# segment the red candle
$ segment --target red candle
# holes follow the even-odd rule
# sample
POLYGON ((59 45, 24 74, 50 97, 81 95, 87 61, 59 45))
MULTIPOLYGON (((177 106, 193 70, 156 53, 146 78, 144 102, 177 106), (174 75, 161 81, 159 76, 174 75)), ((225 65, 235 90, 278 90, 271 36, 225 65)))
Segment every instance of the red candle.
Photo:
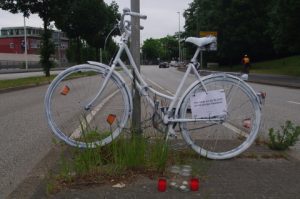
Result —
POLYGON ((158 182, 158 191, 163 192, 165 192, 167 188, 167 183, 166 179, 159 179, 158 182))
POLYGON ((199 185, 200 183, 198 178, 192 178, 190 181, 190 190, 193 191, 198 191, 199 189, 199 185))

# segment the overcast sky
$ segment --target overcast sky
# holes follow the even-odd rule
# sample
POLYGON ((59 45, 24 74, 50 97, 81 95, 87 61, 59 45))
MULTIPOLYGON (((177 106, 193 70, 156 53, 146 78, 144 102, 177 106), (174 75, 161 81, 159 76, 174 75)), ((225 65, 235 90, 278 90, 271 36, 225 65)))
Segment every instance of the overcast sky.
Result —
MULTIPOLYGON (((184 19, 182 15, 184 10, 188 8, 189 3, 194 0, 140 0, 141 13, 148 16, 147 20, 141 20, 141 24, 146 28, 141 32, 141 39, 142 41, 150 37, 155 38, 159 38, 163 37, 167 35, 172 35, 179 30, 179 16, 177 12, 180 12, 180 16, 181 30, 183 30, 184 23, 184 19)), ((13 26, 23 26, 23 18, 21 14, 12 14, 6 11, 0 10, 0 28, 4 27, 13 26)), ((42 20, 36 15, 31 15, 29 19, 26 19, 26 26, 42 27, 42 20)), ((120 11, 125 7, 130 8, 130 4, 131 0, 115 0, 119 6, 120 11)), ((109 4, 113 1, 111 0, 103 0, 109 4)))

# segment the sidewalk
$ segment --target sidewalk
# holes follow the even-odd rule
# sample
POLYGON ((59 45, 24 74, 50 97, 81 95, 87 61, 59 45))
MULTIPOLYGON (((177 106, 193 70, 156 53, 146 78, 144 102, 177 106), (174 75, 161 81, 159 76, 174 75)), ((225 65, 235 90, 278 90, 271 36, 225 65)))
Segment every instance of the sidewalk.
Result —
POLYGON ((46 167, 50 170, 54 171, 58 163, 50 165, 60 156, 54 150, 47 160, 43 160, 33 173, 8 198, 51 198, 55 199, 63 198, 94 199, 103 198, 112 199, 123 198, 127 199, 136 198, 150 199, 163 198, 178 198, 182 199, 187 198, 206 198, 251 199, 256 198, 269 199, 292 199, 299 198, 300 192, 300 161, 293 158, 284 153, 272 151, 263 145, 257 145, 253 144, 251 148, 237 158, 220 161, 206 160, 209 166, 206 172, 200 175, 200 188, 198 192, 182 192, 168 188, 167 191, 162 193, 157 191, 157 178, 152 179, 143 176, 139 176, 131 183, 124 181, 126 188, 113 188, 112 185, 118 183, 99 185, 81 185, 67 189, 52 195, 46 195, 47 180, 44 178, 47 173, 40 172, 46 167))
POLYGON ((266 199, 270 198, 275 199, 294 199, 299 197, 300 191, 299 175, 300 171, 299 166, 300 166, 299 162, 292 162, 284 160, 264 160, 240 159, 234 159, 236 160, 224 161, 217 161, 213 163, 207 174, 207 179, 200 179, 202 183, 198 192, 188 192, 184 193, 179 191, 169 189, 164 193, 158 192, 156 188, 156 181, 142 178, 136 182, 123 189, 115 189, 110 186, 91 187, 83 189, 66 190, 48 198, 88 198, 86 199, 97 198, 141 198, 145 199, 162 198, 177 198, 179 199, 192 198, 235 199, 245 199, 262 198, 266 199))

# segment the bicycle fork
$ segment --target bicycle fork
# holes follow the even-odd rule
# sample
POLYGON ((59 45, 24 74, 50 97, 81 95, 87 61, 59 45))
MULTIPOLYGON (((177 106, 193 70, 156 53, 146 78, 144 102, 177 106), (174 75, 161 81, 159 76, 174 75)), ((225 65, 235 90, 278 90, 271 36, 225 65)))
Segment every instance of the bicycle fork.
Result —
POLYGON ((94 98, 95 99, 91 100, 91 102, 87 104, 84 108, 87 112, 87 110, 91 110, 89 109, 91 108, 93 104, 98 98, 102 93, 106 87, 109 80, 114 70, 115 66, 114 63, 110 69, 105 69, 105 73, 102 75, 106 76, 104 80, 103 85, 102 84, 101 88, 94 98), (108 74, 107 72, 108 70, 108 74))

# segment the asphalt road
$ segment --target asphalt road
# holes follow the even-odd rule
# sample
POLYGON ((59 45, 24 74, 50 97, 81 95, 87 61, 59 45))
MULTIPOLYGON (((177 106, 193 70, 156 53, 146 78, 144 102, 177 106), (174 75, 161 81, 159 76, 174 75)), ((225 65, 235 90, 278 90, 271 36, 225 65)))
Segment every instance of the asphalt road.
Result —
MULTIPOLYGON (((44 114, 43 101, 47 86, 41 86, 33 88, 5 93, 0 94, 0 189, 0 198, 5 198, 11 191, 15 189, 18 185, 32 169, 50 150, 52 146, 52 134, 47 126, 44 114)), ((300 90, 288 88, 255 84, 251 84, 256 91, 267 91, 267 97, 263 112, 262 127, 260 136, 266 137, 267 129, 272 127, 276 128, 283 124, 286 120, 290 120, 299 125, 300 121, 299 112, 300 114, 300 90)), ((173 68, 164 69, 160 69, 156 66, 142 67, 142 73, 148 82, 156 88, 163 91, 167 94, 174 93, 183 75, 183 73, 173 68)), ((300 145, 298 141, 294 150, 299 152, 295 154, 300 155, 300 145)), ((190 75, 190 78, 185 85, 185 89, 193 80, 193 75, 190 75)))
POLYGON ((0 198, 5 198, 27 175, 36 164, 50 151, 52 136, 47 126, 44 115, 43 104, 44 95, 47 87, 45 86, 38 87, 0 94, 0 175, 0 198))

